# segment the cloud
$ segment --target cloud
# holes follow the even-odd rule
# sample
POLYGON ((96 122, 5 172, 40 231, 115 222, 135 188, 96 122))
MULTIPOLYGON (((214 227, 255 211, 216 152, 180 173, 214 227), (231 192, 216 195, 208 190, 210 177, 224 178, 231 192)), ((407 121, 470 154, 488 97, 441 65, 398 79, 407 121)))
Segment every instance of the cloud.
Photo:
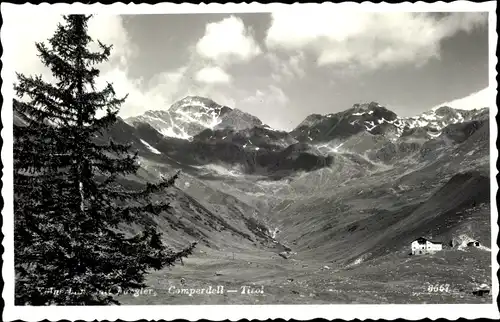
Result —
MULTIPOLYGON (((188 50, 189 58, 185 65, 171 70, 160 71, 150 79, 135 78, 130 76, 129 68, 140 54, 140 49, 134 43, 126 29, 122 17, 114 15, 97 14, 89 22, 89 34, 94 40, 113 45, 110 60, 97 66, 102 73, 96 82, 97 89, 101 88, 108 82, 113 84, 117 96, 129 95, 120 109, 120 116, 125 118, 141 114, 148 110, 166 110, 175 101, 187 95, 198 95, 210 97, 220 103, 233 107, 237 104, 233 94, 236 89, 227 87, 221 88, 221 85, 230 85, 233 79, 223 68, 224 64, 247 61, 260 54, 261 50, 253 39, 250 31, 245 28, 241 19, 232 16, 217 23, 207 24, 205 36, 197 43, 193 44, 192 50, 188 50), (207 64, 206 59, 223 62, 219 66, 207 64), (216 40, 215 50, 210 50, 210 42, 216 40)), ((6 15, 2 31, 2 40, 7 39, 4 45, 10 49, 10 57, 14 57, 13 64, 15 71, 28 75, 41 74, 49 82, 53 80, 51 72, 40 62, 34 42, 45 42, 52 37, 59 22, 63 22, 62 16, 57 13, 41 13, 34 9, 30 11, 17 10, 12 14, 6 15), (38 28, 30 28, 25 21, 31 21, 38 28)), ((91 50, 97 50, 97 44, 91 44, 91 50)), ((273 95, 280 98, 279 91, 274 91, 273 95)))
POLYGON ((241 62, 247 62, 258 55, 262 52, 259 46, 254 39, 251 31, 246 28, 242 20, 233 15, 218 22, 210 23, 206 25, 204 36, 196 43, 196 52, 202 57, 207 58, 222 64, 241 62))
POLYGON ((196 73, 195 78, 198 82, 210 84, 226 84, 230 83, 232 79, 230 75, 225 72, 224 70, 219 67, 205 67, 196 73))
POLYGON ((276 81, 280 82, 285 81, 289 81, 293 79, 305 77, 305 73, 304 66, 305 56, 302 52, 285 57, 276 54, 276 53, 271 52, 266 55, 266 57, 269 62, 272 69, 271 77, 276 81))
POLYGON ((290 125, 283 116, 288 112, 288 105, 291 101, 280 87, 271 84, 266 87, 256 89, 254 93, 245 93, 244 98, 240 101, 236 102, 238 108, 248 112, 258 117, 265 123, 274 128, 279 129, 289 129, 290 125))
POLYGON ((21 73, 50 75, 50 71, 42 64, 37 56, 35 42, 46 41, 54 32, 57 24, 61 19, 59 15, 49 13, 42 15, 33 12, 21 13, 11 10, 10 14, 3 15, 4 23, 2 33, 2 41, 5 51, 10 53, 10 57, 14 64, 14 71, 21 73), (29 25, 26 21, 30 21, 29 25), (35 28, 32 26, 38 26, 35 28))
POLYGON ((98 40, 107 45, 112 44, 111 56, 108 62, 100 66, 102 72, 102 68, 111 67, 118 65, 122 67, 126 68, 131 59, 137 55, 139 50, 131 40, 120 16, 112 15, 101 15, 94 15, 89 21, 88 28, 88 32, 91 37, 93 37, 94 41, 90 46, 91 50, 98 51, 97 40, 98 40))
POLYGON ((282 89, 274 85, 270 85, 264 89, 257 89, 254 95, 249 96, 243 100, 243 102, 252 103, 268 103, 272 105, 275 104, 283 105, 289 102, 288 98, 282 89))
POLYGON ((272 21, 267 33, 265 41, 268 48, 273 50, 292 51, 305 50, 315 55, 318 66, 331 65, 356 65, 371 69, 379 68, 384 65, 411 63, 419 65, 423 64, 431 58, 439 58, 441 41, 461 31, 469 32, 478 26, 487 24, 487 14, 479 13, 455 13, 438 15, 430 13, 417 13, 405 12, 383 13, 333 11, 324 9, 320 5, 312 8, 303 8, 299 11, 293 8, 272 13, 272 21))
MULTIPOLYGON (((113 46, 109 60, 97 66, 102 72, 96 82, 98 89, 103 87, 108 82, 113 83, 117 96, 121 97, 128 94, 128 98, 120 108, 120 116, 125 117, 141 114, 146 110, 153 109, 167 109, 177 96, 182 84, 186 77, 187 70, 186 66, 166 71, 161 71, 146 84, 143 79, 137 79, 129 76, 128 70, 133 58, 137 56, 139 50, 131 40, 120 16, 112 15, 95 15, 89 20, 88 31, 94 41, 99 40, 105 44, 113 46)), ((49 82, 54 80, 50 71, 41 63, 34 42, 46 42, 53 35, 59 22, 63 22, 62 15, 44 11, 42 15, 36 10, 24 11, 11 9, 11 14, 5 15, 2 31, 2 41, 6 40, 4 46, 8 47, 14 66, 14 71, 29 75, 40 74, 49 82), (30 20, 30 24, 25 23, 30 20), (32 28, 35 24, 36 28, 32 28)), ((97 50, 97 43, 90 44, 91 50, 97 50)))
POLYGON ((488 87, 473 93, 465 97, 446 102, 437 105, 432 109, 436 109, 443 106, 448 106, 457 109, 467 110, 478 109, 486 107, 491 108, 495 106, 496 96, 496 91, 494 87, 488 87))
MULTIPOLYGON (((16 11, 5 19, 4 24, 8 32, 15 33, 15 37, 7 37, 9 47, 12 47, 12 52, 14 55, 15 71, 28 74, 41 74, 47 77, 51 76, 50 70, 41 63, 35 46, 35 42, 42 42, 47 43, 47 40, 52 37, 56 29, 57 23, 63 23, 62 15, 48 12, 41 13, 34 11, 18 12, 16 11), (30 24, 26 24, 25 21, 30 21, 30 24), (33 28, 34 24, 38 27, 33 28)), ((127 60, 134 55, 134 49, 122 24, 120 16, 101 15, 97 15, 89 20, 88 29, 90 36, 96 40, 100 40, 106 44, 113 44, 113 49, 111 53, 110 61, 100 66, 101 69, 118 64, 125 65, 127 60)), ((97 42, 95 42, 90 45, 91 50, 98 50, 97 42)))
MULTIPOLYGON (((89 34, 94 41, 99 40, 106 44, 113 44, 110 60, 97 66, 102 73, 96 82, 98 90, 108 82, 113 84, 117 96, 121 97, 128 94, 127 99, 120 109, 120 115, 124 118, 141 114, 148 110, 166 110, 175 101, 187 95, 203 95, 213 98, 219 103, 234 106, 236 101, 218 87, 213 87, 223 84, 228 84, 232 81, 232 77, 220 67, 205 67, 206 64, 196 51, 191 51, 188 62, 183 66, 169 70, 160 71, 150 79, 134 78, 129 75, 129 67, 140 53, 140 49, 134 44, 127 31, 120 16, 107 15, 95 15, 89 22, 89 34)), ((2 40, 7 39, 4 45, 9 47, 15 71, 23 73, 27 75, 40 74, 48 81, 53 81, 52 73, 40 62, 34 42, 45 42, 53 36, 58 22, 63 22, 62 15, 55 13, 41 13, 36 10, 31 11, 17 11, 13 14, 6 15, 2 32, 2 40), (24 22, 28 20, 39 27, 33 29, 24 22)), ((226 54, 221 51, 213 58, 222 59, 247 59, 261 50, 249 40, 253 38, 248 36, 249 45, 246 50, 238 51, 227 43, 225 48, 226 54)), ((222 26, 228 26, 228 20, 231 28, 241 28, 236 32, 244 36, 241 20, 232 17, 222 21, 222 26)), ((207 27, 209 41, 214 35, 213 30, 220 30, 207 27)), ((91 50, 97 50, 99 46, 95 43, 90 46, 91 50)), ((242 45, 240 49, 246 47, 242 45)))

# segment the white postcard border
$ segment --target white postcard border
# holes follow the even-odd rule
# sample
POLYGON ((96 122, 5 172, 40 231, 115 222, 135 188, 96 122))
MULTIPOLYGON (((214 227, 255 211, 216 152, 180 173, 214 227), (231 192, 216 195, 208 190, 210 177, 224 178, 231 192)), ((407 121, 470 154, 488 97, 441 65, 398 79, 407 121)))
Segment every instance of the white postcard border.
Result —
MULTIPOLYGON (((4 223, 2 229, 4 236, 3 244, 5 251, 3 255, 4 264, 2 273, 5 286, 2 294, 5 304, 3 319, 9 321, 16 319, 30 321, 70 319, 97 320, 115 320, 119 318, 126 321, 142 319, 183 319, 194 321, 200 319, 219 320, 260 319, 277 318, 303 320, 315 318, 340 319, 391 319, 402 318, 413 320, 427 318, 435 319, 440 318, 454 319, 461 318, 500 318, 497 304, 474 304, 362 305, 355 304, 337 305, 190 305, 79 307, 14 307, 13 215, 13 172, 12 139, 13 119, 11 103, 14 96, 12 88, 14 72, 9 62, 13 57, 8 48, 4 48, 2 76, 3 81, 2 92, 4 103, 1 113, 3 125, 1 133, 3 140, 2 156, 3 170, 3 180, 2 194, 4 205, 2 212, 4 223)), ((465 1, 457 1, 452 3, 438 2, 430 4, 424 2, 392 4, 384 3, 376 4, 368 2, 361 3, 320 4, 322 6, 334 6, 336 10, 379 11, 424 11, 435 12, 444 11, 489 12, 489 77, 492 94, 490 112, 491 201, 492 267, 492 292, 494 303, 498 297, 499 289, 497 274, 499 266, 496 258, 499 249, 496 243, 498 233, 496 196, 498 191, 496 162, 498 155, 496 144, 498 132, 495 117, 498 112, 495 94, 497 90, 496 73, 497 58, 495 54, 498 38, 496 31, 497 22, 495 1, 476 3, 465 1)), ((16 10, 48 10, 52 12, 67 13, 131 14, 166 13, 215 13, 266 12, 286 9, 290 6, 278 3, 265 5, 254 2, 249 4, 204 4, 200 5, 188 4, 126 5, 122 3, 110 5, 60 4, 23 5, 1 4, 1 11, 4 16, 16 10)), ((5 33, 1 32, 1 40, 5 44, 5 33)), ((299 4, 303 6, 312 7, 318 4, 299 4)))

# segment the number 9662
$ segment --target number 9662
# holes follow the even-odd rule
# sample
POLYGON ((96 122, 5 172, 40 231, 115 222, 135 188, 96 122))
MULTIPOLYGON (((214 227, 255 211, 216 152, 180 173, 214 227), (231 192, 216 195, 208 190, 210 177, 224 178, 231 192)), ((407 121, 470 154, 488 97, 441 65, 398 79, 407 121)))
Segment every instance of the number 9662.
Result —
POLYGON ((427 287, 427 291, 430 292, 449 292, 450 285, 448 284, 431 284, 427 287))

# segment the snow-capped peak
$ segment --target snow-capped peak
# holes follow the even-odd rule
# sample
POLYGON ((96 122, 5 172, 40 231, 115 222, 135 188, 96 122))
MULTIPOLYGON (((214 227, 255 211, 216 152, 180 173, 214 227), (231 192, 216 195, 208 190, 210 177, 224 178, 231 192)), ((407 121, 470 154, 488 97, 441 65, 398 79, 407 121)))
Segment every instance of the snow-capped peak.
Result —
POLYGON ((229 113, 232 109, 226 106, 220 105, 210 99, 197 96, 188 96, 173 104, 168 110, 148 111, 140 116, 128 118, 126 122, 130 124, 143 123, 149 124, 159 132, 165 136, 188 140, 199 133, 206 129, 212 129, 222 122, 222 118, 225 114, 229 113))
POLYGON ((383 135, 388 138, 393 139, 414 133, 413 129, 421 129, 417 133, 426 133, 428 138, 437 137, 442 129, 450 124, 461 123, 475 119, 480 119, 484 118, 486 114, 485 109, 477 110, 465 110, 453 109, 449 107, 442 107, 428 111, 416 116, 410 117, 400 117, 395 113, 376 102, 360 104, 354 104, 352 108, 338 113, 322 115, 314 114, 307 116, 305 120, 298 125, 291 133, 297 140, 308 142, 327 142, 333 139, 339 139, 346 138, 364 131, 374 135, 383 135))
MULTIPOLYGON (((409 130, 415 128, 422 128, 427 127, 433 129, 438 132, 448 125, 451 124, 461 123, 472 119, 476 116, 483 112, 483 110, 464 110, 454 109, 448 106, 444 106, 430 110, 419 115, 411 117, 400 117, 375 102, 367 104, 356 104, 352 107, 355 112, 351 114, 352 116, 363 117, 362 122, 356 120, 351 122, 351 125, 358 124, 363 124, 366 130, 371 133, 379 126, 386 123, 393 127, 397 136, 401 136, 405 130, 409 130), (383 116, 386 113, 389 117, 383 116)), ((436 133, 429 133, 430 137, 436 137, 436 133)))
POLYGON ((464 110, 456 109, 446 106, 442 106, 423 113, 419 115, 411 117, 400 118, 406 127, 410 128, 421 127, 429 127, 439 131, 443 128, 450 124, 462 123, 470 120, 481 114, 484 110, 464 110))

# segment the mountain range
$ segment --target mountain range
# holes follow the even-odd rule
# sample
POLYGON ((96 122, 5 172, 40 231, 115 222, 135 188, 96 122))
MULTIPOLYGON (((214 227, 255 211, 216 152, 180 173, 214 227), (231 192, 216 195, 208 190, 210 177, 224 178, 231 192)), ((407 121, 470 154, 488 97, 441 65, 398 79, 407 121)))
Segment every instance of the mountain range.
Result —
MULTIPOLYGON (((131 186, 144 184, 181 170, 181 175, 173 189, 156 197, 171 199, 173 207, 170 213, 144 218, 144 222, 155 222, 162 231, 166 240, 176 247, 197 239, 202 252, 250 254, 285 254, 284 258, 300 261, 323 261, 341 269, 368 269, 372 263, 378 263, 391 254, 405 254, 393 262, 404 261, 411 240, 423 236, 449 241, 458 234, 466 234, 472 238, 480 239, 483 245, 490 245, 489 171, 490 167, 489 108, 460 110, 445 106, 411 117, 403 117, 375 102, 357 104, 341 112, 323 115, 311 114, 290 132, 273 129, 251 114, 219 104, 208 98, 188 96, 162 111, 148 111, 139 116, 121 119, 98 140, 107 139, 129 144, 138 151, 141 168, 137 174, 126 179, 123 183, 131 186)), ((124 227, 132 232, 141 227, 124 227)))
MULTIPOLYGON (((323 115, 311 114, 290 132, 273 129, 248 113, 219 104, 207 98, 190 96, 178 101, 165 111, 149 111, 140 116, 126 119, 119 123, 111 133, 113 139, 134 143, 133 147, 140 151, 144 174, 151 180, 157 175, 180 169, 183 174, 178 186, 179 192, 191 197, 212 212, 216 211, 225 220, 254 220, 261 227, 252 233, 252 242, 260 238, 265 241, 272 237, 270 231, 279 230, 280 242, 289 245, 294 233, 288 230, 301 231, 301 237, 294 241, 300 247, 300 240, 310 235, 313 240, 323 240, 322 234, 311 230, 312 205, 318 211, 313 221, 327 227, 336 222, 335 217, 342 213, 353 226, 360 213, 349 205, 350 200, 359 200, 365 208, 376 195, 382 198, 369 211, 382 212, 386 207, 398 211, 397 205, 408 207, 424 197, 428 197, 455 176, 470 172, 474 176, 488 177, 489 165, 489 109, 458 110, 447 106, 428 111, 414 117, 401 117, 376 102, 356 104, 342 112, 323 115), (384 198, 392 200, 386 205, 382 202, 384 198), (414 196, 411 192, 425 189, 414 196)), ((234 225, 248 228, 247 223, 235 222, 234 225)), ((321 247, 331 247, 330 243, 319 242, 321 247)))
POLYGON ((375 102, 364 104, 356 104, 351 108, 341 112, 327 115, 311 114, 293 130, 289 132, 272 129, 263 123, 256 117, 239 110, 220 105, 209 99, 200 97, 187 97, 173 104, 167 111, 149 111, 140 116, 123 120, 141 134, 142 149, 146 148, 160 155, 174 159, 184 166, 197 166, 216 165, 247 174, 262 175, 281 178, 302 171, 311 171, 330 166, 336 157, 347 157, 386 164, 391 164, 419 152, 417 160, 425 159, 427 149, 435 151, 467 136, 478 126, 482 126, 488 119, 488 109, 458 110, 446 106, 426 112, 414 117, 402 117, 375 102))

